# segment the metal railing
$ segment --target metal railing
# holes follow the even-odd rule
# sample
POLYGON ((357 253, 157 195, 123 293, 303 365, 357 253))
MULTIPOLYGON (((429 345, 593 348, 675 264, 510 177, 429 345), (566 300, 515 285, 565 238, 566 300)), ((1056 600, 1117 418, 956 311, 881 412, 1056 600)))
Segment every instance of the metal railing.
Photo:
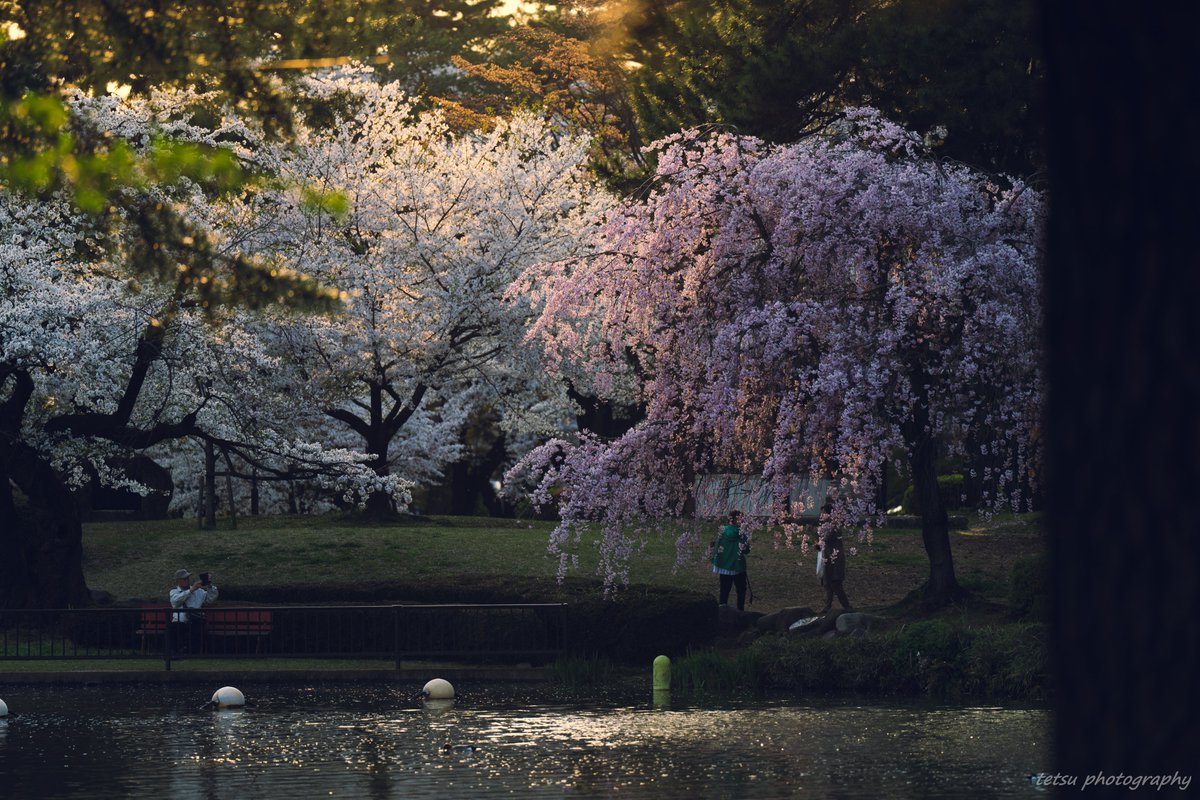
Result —
POLYGON ((563 604, 320 606, 211 606, 183 621, 176 621, 180 613, 164 605, 127 608, 46 610, 0 610, 0 660, 153 659, 162 660, 169 671, 172 660, 214 658, 392 659, 399 669, 402 660, 444 658, 474 662, 552 660, 566 649, 567 606, 563 604))

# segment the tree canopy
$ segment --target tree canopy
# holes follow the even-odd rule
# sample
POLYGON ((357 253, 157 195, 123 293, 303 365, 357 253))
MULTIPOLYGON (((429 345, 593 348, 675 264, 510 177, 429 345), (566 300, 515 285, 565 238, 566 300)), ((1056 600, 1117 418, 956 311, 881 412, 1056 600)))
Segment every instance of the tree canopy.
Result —
POLYGON ((619 47, 625 56, 641 66, 629 74, 644 139, 651 140, 703 123, 734 124, 740 132, 775 142, 795 141, 806 130, 830 119, 846 106, 869 105, 917 132, 946 131, 942 154, 990 171, 1027 176, 1043 168, 1043 67, 1036 36, 1036 15, 1032 0, 908 0, 899 3, 864 0, 651 0, 630 5, 624 21, 627 38, 619 47))
MULTIPOLYGON (((584 252, 595 215, 607 205, 607 195, 590 177, 585 165, 589 143, 530 113, 489 121, 488 131, 452 135, 440 113, 418 114, 398 83, 379 84, 368 70, 301 80, 304 98, 335 106, 334 112, 298 116, 295 141, 276 144, 260 138, 246 155, 286 181, 348 198, 346 213, 334 224, 291 191, 265 191, 215 209, 212 224, 224 237, 252 250, 274 253, 285 263, 347 293, 347 308, 339 317, 272 321, 282 332, 279 349, 321 388, 312 401, 327 418, 351 432, 381 477, 390 474, 390 450, 415 412, 433 407, 463 415, 483 401, 500 411, 506 425, 544 430, 557 424, 568 409, 561 389, 546 382, 534 353, 521 345, 529 302, 503 295, 517 275, 537 263, 558 261, 584 252), (536 409, 543 402, 556 411, 548 415, 536 409)), ((452 454, 460 429, 446 431, 453 440, 428 449, 452 454)), ((429 464, 435 475, 448 458, 429 464)))
POLYGON ((320 480, 381 501, 405 497, 406 475, 434 476, 464 448, 452 438, 468 424, 568 426, 569 398, 592 412, 608 403, 645 409, 646 421, 607 444, 585 432, 576 444, 553 443, 532 458, 568 487, 561 536, 597 514, 607 521, 610 576, 618 575, 625 523, 684 508, 696 476, 714 468, 758 472, 781 487, 795 474, 834 474, 843 485, 834 523, 873 518, 872 491, 890 451, 903 449, 922 498, 933 595, 943 598, 956 590, 932 468, 938 452, 987 452, 991 503, 1021 496, 1037 463, 1037 440, 1028 422, 1040 402, 1034 269, 1041 198, 1016 178, 995 185, 955 160, 1019 172, 1037 161, 1026 113, 1036 107, 1040 67, 995 2, 971 16, 954 0, 898 4, 853 0, 567 3, 515 33, 493 0, 334 2, 295 0, 0 2, 0 200, 4 201, 0 331, 0 577, 7 603, 75 604, 86 599, 79 562, 80 527, 69 492, 87 480, 134 486, 120 465, 134 451, 189 459, 186 440, 204 441, 210 485, 216 448, 228 465, 320 480), (641 137, 662 135, 655 178, 596 229, 593 216, 611 204, 581 167, 626 190, 646 176, 641 137), (922 139, 849 104, 867 100, 932 136, 922 139), (986 114, 993 106, 1016 126, 1002 131, 986 114), (522 341, 522 324, 539 314, 534 336, 522 341), (298 318, 295 309, 342 314, 298 318))
MULTIPOLYGON (((825 524, 871 526, 881 518, 876 489, 892 453, 902 452, 920 497, 925 542, 931 565, 928 599, 941 604, 958 594, 935 469, 938 451, 965 454, 967 446, 1000 456, 985 476, 988 504, 1022 506, 1039 461, 1037 431, 1042 403, 1039 272, 1042 198, 1027 186, 1003 188, 966 167, 941 164, 930 156, 920 138, 861 108, 821 135, 779 148, 723 131, 687 132, 662 140, 656 179, 646 197, 630 200, 609 218, 592 257, 536 270, 526 275, 528 289, 538 294, 543 312, 532 333, 545 341, 552 361, 590 373, 592 390, 607 397, 635 394, 647 407, 647 419, 611 444, 585 436, 580 443, 554 441, 524 459, 510 477, 535 481, 534 498, 544 503, 556 487, 563 521, 555 535, 563 553, 594 519, 603 523, 608 581, 620 580, 632 530, 656 518, 685 511, 699 476, 713 472, 758 473, 776 486, 776 498, 787 498, 793 479, 831 477, 839 500, 825 524)), ((781 499, 774 520, 788 524, 793 512, 781 499)))

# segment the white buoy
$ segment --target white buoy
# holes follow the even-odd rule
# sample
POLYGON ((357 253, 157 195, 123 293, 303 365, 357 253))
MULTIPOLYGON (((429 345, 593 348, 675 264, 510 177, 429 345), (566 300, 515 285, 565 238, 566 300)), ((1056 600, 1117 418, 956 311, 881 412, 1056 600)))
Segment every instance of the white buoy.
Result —
POLYGON ((0 698, 0 718, 6 717, 8 714, 8 708, 4 701, 0 698))
POLYGON ((438 700, 454 699, 455 693, 454 688, 446 679, 436 678, 426 683, 421 693, 424 698, 438 700))
POLYGON ((245 698, 243 694, 239 689, 229 686, 225 686, 217 690, 214 694, 211 701, 212 705, 218 708, 239 708, 245 706, 245 698))

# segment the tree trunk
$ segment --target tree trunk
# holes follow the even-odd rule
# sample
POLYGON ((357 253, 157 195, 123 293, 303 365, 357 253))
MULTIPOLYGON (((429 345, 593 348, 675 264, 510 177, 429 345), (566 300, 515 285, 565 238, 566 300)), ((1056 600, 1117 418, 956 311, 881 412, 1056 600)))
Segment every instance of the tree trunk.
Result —
POLYGON ((472 453, 462 460, 452 465, 450 471, 451 513, 455 515, 476 515, 481 507, 491 516, 512 516, 511 512, 497 495, 491 483, 493 476, 507 458, 506 435, 500 430, 492 440, 487 452, 481 455, 472 453))
POLYGON ((368 497, 365 509, 366 514, 370 519, 378 521, 383 521, 395 514, 395 506, 390 495, 382 492, 374 492, 368 497))
POLYGON ((0 407, 0 608, 60 608, 88 605, 90 597, 82 572, 82 528, 75 499, 51 466, 18 438, 26 406, 33 392, 33 380, 27 373, 19 371, 5 377, 0 386, 10 392, 0 407), (13 493, 14 484, 25 496, 21 498, 13 493))
POLYGON ((250 515, 255 516, 260 515, 260 506, 259 483, 257 475, 257 469, 253 469, 250 479, 250 515))
MULTIPOLYGON (((1200 742, 1200 641, 1194 629, 1200 601, 1200 552, 1195 499, 1200 476, 1200 270, 1197 264, 1195 191, 1200 182, 1200 119, 1195 108, 1200 78, 1194 59, 1196 22, 1193 5, 1042 1, 1048 85, 1051 208, 1046 275, 1048 368, 1047 483, 1052 662, 1055 675, 1055 772, 1084 778, 1089 775, 1192 776, 1200 742)), ((1130 797, 1129 786, 1112 786, 1096 793, 1130 797)))
MULTIPOLYGON (((382 477, 390 475, 390 468, 388 463, 389 439, 381 435, 377 435, 368 441, 367 451, 372 457, 370 463, 376 474, 382 477)), ((374 492, 368 497, 365 510, 368 517, 373 520, 381 521, 393 516, 396 512, 395 505, 391 495, 383 492, 374 492)))
POLYGON ((942 607, 960 599, 966 594, 957 583, 949 537, 948 517, 937 481, 937 457, 936 444, 930 436, 923 433, 924 425, 913 425, 920 432, 910 446, 911 452, 910 461, 914 491, 920 510, 923 542, 929 561, 930 572, 928 582, 922 589, 922 604, 930 608, 942 607))
POLYGON ((230 519, 230 525, 232 529, 237 529, 237 511, 235 498, 232 481, 233 469, 231 458, 227 449, 223 447, 222 453, 226 466, 225 481, 228 506, 228 512, 230 519))
POLYGON ((10 474, 0 473, 0 564, 0 608, 61 608, 87 606, 91 601, 82 570, 82 528, 75 499, 50 466, 28 452, 16 464, 6 457, 5 463, 11 470, 10 474), (21 508, 11 492, 10 476, 27 497, 28 505, 21 508))
POLYGON ((203 515, 202 527, 211 530, 216 528, 216 458, 214 445, 211 441, 205 440, 204 449, 203 501, 202 499, 203 515))
MULTIPOLYGON (((930 425, 929 406, 922 389, 917 388, 918 397, 904 431, 908 447, 914 494, 920 510, 923 543, 929 560, 930 570, 929 582, 920 590, 922 605, 928 608, 940 608, 963 598, 966 594, 957 583, 950 544, 948 517, 937 481, 938 455, 937 443, 930 425)), ((914 360, 910 372, 915 387, 922 387, 927 381, 924 367, 914 360)))
MULTIPOLYGON (((420 406, 428 388, 423 384, 415 385, 407 402, 403 402, 394 387, 387 383, 384 368, 377 365, 379 380, 368 382, 369 402, 365 418, 357 416, 349 410, 335 407, 325 409, 325 415, 344 424, 363 438, 366 452, 371 456, 370 465, 378 476, 385 477, 390 474, 388 455, 390 443, 420 406)), ((374 492, 366 501, 366 512, 372 519, 381 520, 395 515, 396 509, 392 496, 382 492, 374 492)))

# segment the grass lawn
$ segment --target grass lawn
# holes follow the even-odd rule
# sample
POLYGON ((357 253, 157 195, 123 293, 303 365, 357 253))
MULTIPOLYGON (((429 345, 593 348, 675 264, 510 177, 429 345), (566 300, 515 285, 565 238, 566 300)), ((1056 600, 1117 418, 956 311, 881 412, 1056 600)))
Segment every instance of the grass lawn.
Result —
POLYGON ((556 568, 544 551, 550 525, 481 518, 437 519, 421 524, 386 526, 362 525, 337 516, 240 517, 235 530, 223 519, 217 530, 199 531, 193 520, 95 523, 84 526, 84 571, 90 587, 108 591, 116 597, 165 598, 178 568, 212 572, 216 584, 268 586, 380 584, 404 576, 409 579, 425 576, 490 573, 552 576, 556 568))
MULTIPOLYGON (((337 515, 318 517, 241 517, 235 530, 223 519, 215 531, 198 531, 194 520, 91 523, 84 527, 84 572, 90 588, 108 590, 115 598, 165 599, 176 568, 212 572, 218 586, 377 585, 403 578, 449 578, 478 575, 552 578, 559 563, 545 550, 552 522, 467 517, 440 517, 394 525, 372 526, 337 515)), ((1040 515, 999 515, 988 521, 973 518, 968 530, 950 533, 960 583, 985 599, 1004 602, 1014 560, 1043 550, 1040 515)), ((898 603, 927 577, 928 568, 919 530, 876 530, 870 542, 845 539, 858 549, 848 562, 846 589, 853 604, 864 609, 882 609, 898 603)), ((823 590, 814 576, 814 553, 775 545, 769 532, 757 532, 748 561, 755 601, 750 609, 769 612, 788 606, 823 604, 823 590)), ((716 593, 716 580, 703 556, 703 548, 717 525, 708 524, 698 546, 677 569, 674 541, 679 529, 674 523, 663 526, 663 534, 647 540, 632 559, 630 581, 716 593)), ((572 574, 594 578, 597 560, 594 544, 579 546, 580 565, 572 574)))

